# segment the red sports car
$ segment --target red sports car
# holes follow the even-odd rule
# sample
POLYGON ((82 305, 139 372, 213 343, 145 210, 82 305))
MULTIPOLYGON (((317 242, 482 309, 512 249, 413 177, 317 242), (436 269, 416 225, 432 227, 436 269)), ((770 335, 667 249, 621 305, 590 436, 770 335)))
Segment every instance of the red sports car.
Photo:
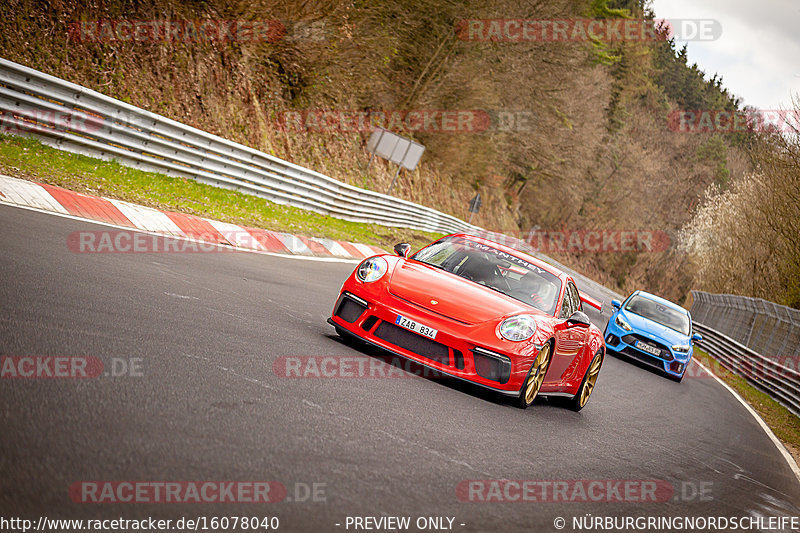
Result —
POLYGON ((568 397, 571 408, 579 410, 585 406, 595 386, 605 353, 604 336, 582 311, 582 302, 600 309, 600 304, 579 292, 570 276, 531 256, 486 239, 464 234, 456 234, 438 240, 409 257, 410 245, 403 243, 395 247, 396 255, 381 255, 365 259, 345 281, 329 321, 343 338, 355 337, 448 375, 465 380, 515 398, 516 403, 523 408, 530 406, 538 394, 568 397))

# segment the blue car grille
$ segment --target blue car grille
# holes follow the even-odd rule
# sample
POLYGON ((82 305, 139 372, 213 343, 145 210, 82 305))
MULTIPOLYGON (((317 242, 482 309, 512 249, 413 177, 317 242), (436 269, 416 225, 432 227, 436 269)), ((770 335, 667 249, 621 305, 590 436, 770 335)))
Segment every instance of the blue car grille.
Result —
POLYGON ((619 352, 633 359, 635 359, 651 366, 653 366, 662 370, 664 368, 662 360, 633 348, 626 346, 619 352))
POLYGON ((666 345, 640 335, 634 333, 632 334, 625 335, 622 339, 625 343, 634 346, 637 340, 638 340, 656 347, 661 351, 661 358, 667 361, 672 361, 674 358, 670 349, 666 345))

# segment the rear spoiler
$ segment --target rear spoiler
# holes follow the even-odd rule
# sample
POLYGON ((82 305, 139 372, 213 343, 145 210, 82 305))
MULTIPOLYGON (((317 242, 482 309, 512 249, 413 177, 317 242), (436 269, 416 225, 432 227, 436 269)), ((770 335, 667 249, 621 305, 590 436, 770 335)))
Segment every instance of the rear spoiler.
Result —
POLYGON ((602 307, 603 307, 602 303, 579 291, 581 301, 586 304, 591 306, 602 312, 602 307))

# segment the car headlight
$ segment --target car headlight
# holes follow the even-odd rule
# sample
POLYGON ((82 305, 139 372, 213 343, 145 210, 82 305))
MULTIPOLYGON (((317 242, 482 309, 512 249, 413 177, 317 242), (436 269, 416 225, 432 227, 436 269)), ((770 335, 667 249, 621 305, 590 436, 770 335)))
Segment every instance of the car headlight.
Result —
POLYGON ((503 338, 511 341, 518 342, 526 340, 532 337, 536 331, 536 321, 531 315, 518 315, 505 319, 500 326, 499 331, 503 338))
POLYGON ((689 349, 690 349, 690 345, 673 345, 672 348, 673 351, 679 353, 688 353, 689 349))
POLYGON ((366 260, 360 264, 356 271, 356 275, 359 280, 366 283, 377 281, 385 274, 388 269, 387 261, 380 257, 374 257, 366 260))
POLYGON ((621 328, 626 331, 632 331, 633 329, 622 317, 621 315, 617 315, 615 321, 616 324, 621 328))

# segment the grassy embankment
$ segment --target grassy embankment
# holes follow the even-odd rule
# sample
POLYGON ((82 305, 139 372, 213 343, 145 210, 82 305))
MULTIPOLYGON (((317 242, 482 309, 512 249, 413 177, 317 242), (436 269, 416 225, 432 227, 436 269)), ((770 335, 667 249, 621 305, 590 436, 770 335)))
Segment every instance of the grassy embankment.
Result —
POLYGON ((388 249, 398 242, 408 242, 417 249, 437 238, 437 234, 412 230, 351 222, 301 209, 272 203, 261 198, 196 182, 131 168, 116 163, 57 150, 35 140, 0 134, 0 173, 16 177, 49 184, 84 193, 113 198, 160 209, 177 211, 227 222, 312 237, 321 237, 376 245, 388 249))

